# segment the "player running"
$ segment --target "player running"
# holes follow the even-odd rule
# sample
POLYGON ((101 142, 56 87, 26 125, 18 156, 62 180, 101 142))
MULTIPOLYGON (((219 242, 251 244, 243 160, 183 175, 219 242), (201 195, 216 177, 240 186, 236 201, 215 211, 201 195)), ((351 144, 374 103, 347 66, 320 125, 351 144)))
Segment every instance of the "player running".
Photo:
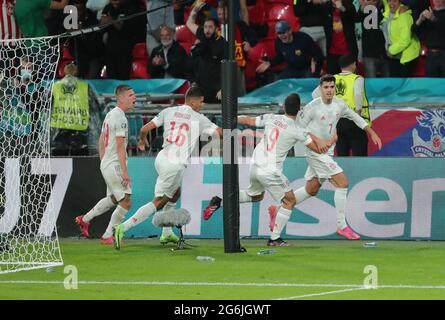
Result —
MULTIPOLYGON (((303 108, 298 120, 299 125, 322 139, 328 139, 336 130, 337 121, 341 118, 346 118, 351 120, 359 127, 367 132, 373 143, 377 144, 380 150, 382 145, 381 140, 374 130, 368 125, 366 121, 350 108, 346 105, 344 101, 335 97, 335 77, 331 75, 324 75, 320 80, 320 87, 321 97, 315 99, 303 108)), ((300 188, 295 191, 296 205, 312 196, 316 195, 324 181, 329 180, 335 188, 334 199, 335 206, 337 213, 337 233, 346 238, 352 240, 357 240, 361 237, 353 231, 346 223, 345 214, 346 202, 348 187, 348 180, 346 175, 343 170, 332 158, 335 145, 332 145, 327 154, 319 154, 306 147, 306 158, 308 162, 308 167, 305 175, 306 185, 300 188)), ((282 219, 280 211, 273 205, 269 207, 269 211, 271 218, 271 223, 274 223, 274 216, 277 222, 282 219)))
MULTIPOLYGON (((267 246, 289 246, 281 237, 281 231, 289 219, 296 202, 294 193, 287 178, 283 173, 283 164, 289 151, 294 147, 297 142, 302 142, 315 153, 320 152, 326 152, 335 142, 336 137, 330 137, 328 141, 321 140, 296 125, 296 120, 300 107, 300 96, 294 92, 286 98, 284 104, 285 115, 266 114, 258 117, 238 117, 238 124, 260 127, 265 127, 264 137, 255 148, 250 169, 250 185, 247 190, 240 190, 239 195, 240 203, 263 201, 266 189, 274 200, 281 203, 276 221, 276 226, 270 226, 272 233, 267 246)), ((204 212, 204 219, 207 220, 220 206, 221 198, 214 196, 204 212)))
MULTIPOLYGON (((199 141, 201 134, 207 134, 211 135, 215 133, 221 134, 221 130, 206 117, 199 112, 202 106, 204 99, 204 95, 202 89, 196 86, 192 86, 187 92, 185 96, 185 105, 167 108, 163 110, 152 120, 141 129, 138 147, 143 151, 148 144, 147 135, 149 131, 164 125, 164 141, 163 148, 159 153, 155 161, 155 166, 158 176, 155 187, 155 194, 153 200, 140 208, 136 212, 132 217, 123 223, 115 227, 115 248, 120 250, 122 240, 126 231, 142 222, 157 211, 162 209, 167 210, 174 209, 181 193, 181 185, 186 164, 199 141)), ((163 232, 160 243, 174 242, 178 241, 171 238, 173 234, 170 227, 170 233, 163 232)))
POLYGON ((79 227, 82 233, 85 237, 89 237, 89 224, 91 220, 117 206, 113 212, 107 228, 101 239, 101 243, 106 245, 113 244, 113 232, 112 228, 123 221, 131 205, 131 181, 128 171, 127 164, 128 122, 125 113, 134 106, 136 99, 135 93, 131 87, 127 85, 121 85, 116 88, 115 93, 117 100, 117 106, 109 112, 107 114, 103 122, 101 134, 99 140, 99 154, 101 162, 100 166, 101 172, 107 186, 107 196, 99 201, 87 214, 76 217, 75 222, 79 227))

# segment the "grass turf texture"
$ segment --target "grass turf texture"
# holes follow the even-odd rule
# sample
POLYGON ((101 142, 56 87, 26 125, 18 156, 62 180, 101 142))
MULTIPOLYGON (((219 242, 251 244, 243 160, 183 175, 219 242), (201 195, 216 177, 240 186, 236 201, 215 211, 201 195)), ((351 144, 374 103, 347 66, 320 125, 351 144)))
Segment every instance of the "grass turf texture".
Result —
POLYGON ((242 245, 247 249, 248 253, 224 254, 223 240, 187 240, 196 247, 180 251, 171 251, 175 246, 171 244, 162 247, 157 239, 143 240, 127 240, 120 252, 109 246, 100 245, 98 240, 71 240, 61 239, 61 247, 65 265, 74 265, 78 270, 78 290, 65 290, 63 283, 65 278, 64 267, 56 267, 52 273, 42 269, 0 275, 0 299, 212 299, 362 299, 445 299, 445 242, 383 241, 378 241, 378 246, 373 248, 363 248, 364 241, 301 240, 290 241, 291 247, 275 247, 276 254, 258 255, 258 251, 266 248, 266 240, 242 240, 242 245), (368 265, 375 265, 378 271, 378 289, 359 290, 366 276, 363 269, 368 265), (200 262, 195 258, 202 255, 215 257, 215 262, 200 262), (414 288, 384 287, 389 286, 410 285, 414 288), (422 288, 422 286, 433 286, 436 288, 422 288), (318 286, 300 286, 300 284, 314 285, 318 286), (243 285, 251 282, 258 285, 243 285))

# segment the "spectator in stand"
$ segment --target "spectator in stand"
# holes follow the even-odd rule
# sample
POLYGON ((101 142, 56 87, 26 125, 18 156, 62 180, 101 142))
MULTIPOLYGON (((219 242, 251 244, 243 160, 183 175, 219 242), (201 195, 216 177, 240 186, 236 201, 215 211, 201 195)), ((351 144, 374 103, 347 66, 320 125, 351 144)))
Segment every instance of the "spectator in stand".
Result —
POLYGON ((387 54, 389 71, 390 77, 410 77, 420 54, 420 44, 418 38, 414 35, 412 33, 411 29, 413 25, 413 20, 410 9, 406 10, 406 7, 398 0, 383 0, 385 8, 384 17, 382 24, 382 28, 385 39, 385 46, 387 54))
POLYGON ((132 56, 132 49, 134 45, 139 42, 143 42, 145 38, 145 27, 145 20, 142 16, 124 21, 117 21, 120 18, 141 12, 139 4, 134 1, 128 0, 111 0, 109 5, 104 8, 102 13, 101 24, 105 24, 116 21, 107 28, 107 35, 105 47, 105 61, 107 68, 107 78, 114 79, 125 80, 129 79, 132 56))
POLYGON ((188 78, 187 65, 187 54, 185 50, 178 42, 174 40, 174 30, 167 26, 162 26, 160 29, 160 36, 161 44, 157 47, 153 49, 150 57, 149 72, 152 78, 171 78, 186 79, 188 78))
POLYGON ((202 1, 198 0, 191 13, 187 21, 187 26, 192 33, 196 35, 197 41, 190 51, 193 74, 192 78, 204 91, 205 103, 218 103, 221 98, 221 68, 220 64, 225 55, 225 40, 216 33, 217 22, 212 18, 207 18, 202 27, 196 24, 196 18, 199 11, 204 4, 202 1))
MULTIPOLYGON (((235 23, 235 58, 238 68, 238 95, 242 96, 246 94, 244 71, 247 61, 248 51, 258 42, 255 34, 249 26, 244 20, 240 20, 235 23)), ((223 38, 227 40, 228 32, 228 26, 227 22, 228 16, 228 7, 226 1, 219 1, 217 10, 218 18, 220 23, 217 29, 217 31, 223 38)))
POLYGON ((74 62, 65 66, 64 71, 65 77, 53 84, 51 123, 51 154, 54 156, 88 156, 88 129, 90 118, 89 110, 90 108, 90 102, 94 101, 94 93, 87 82, 78 79, 78 69, 74 62))
POLYGON ((69 0, 52 1, 50 0, 16 0, 16 5, 14 11, 14 15, 19 26, 22 32, 26 38, 30 38, 48 36, 48 30, 45 21, 45 14, 48 9, 62 10, 69 2, 69 0))
MULTIPOLYGON (((72 38, 69 43, 69 50, 72 56, 74 56, 76 60, 78 68, 78 74, 80 78, 87 79, 96 79, 100 78, 101 69, 103 65, 104 45, 102 41, 102 34, 98 32, 93 32, 72 38)), ((85 7, 85 0, 75 0, 71 3, 78 9, 78 17, 79 29, 87 28, 98 24, 99 23, 94 13, 85 7)))
MULTIPOLYGON (((15 39, 22 38, 22 35, 19 27, 15 20, 13 13, 14 12, 15 0, 0 0, 0 40, 11 40, 15 39)), ((0 87, 6 86, 6 84, 9 80, 14 78, 16 76, 16 72, 15 67, 19 64, 19 60, 14 50, 5 50, 7 56, 0 59, 0 87)), ((2 42, 0 46, 8 46, 12 48, 17 45, 13 42, 2 42)), ((4 96, 0 97, 4 99, 4 96)))
POLYGON ((381 0, 360 0, 360 7, 357 13, 357 22, 361 22, 362 30, 362 53, 366 77, 388 77, 389 75, 388 67, 386 58, 385 41, 382 30, 378 27, 383 19, 383 5, 381 0), (367 14, 364 9, 368 6, 372 6, 376 10, 378 19, 376 28, 372 28, 369 26, 365 25, 366 17, 370 14, 368 10, 367 14))
POLYGON ((179 0, 173 0, 174 18, 174 23, 177 25, 184 25, 185 23, 184 19, 185 11, 185 4, 183 3, 179 0))
MULTIPOLYGON (((21 38, 22 36, 20 29, 13 14, 15 4, 15 0, 0 0, 0 40, 8 40, 21 38)), ((0 61, 0 65, 4 61, 0 61)))
POLYGON ((147 9, 150 13, 147 13, 147 34, 146 38, 147 52, 151 55, 153 49, 157 47, 161 44, 160 33, 160 27, 165 25, 169 27, 174 30, 175 28, 174 7, 171 5, 166 7, 167 2, 160 0, 147 0, 147 9), (153 10, 161 7, 165 8, 154 11, 153 10))
POLYGON ((339 58, 343 55, 352 55, 356 57, 358 56, 358 49, 355 31, 355 24, 356 10, 351 0, 333 0, 332 2, 328 21, 326 25, 327 53, 327 72, 330 74, 336 74, 342 72, 338 62, 339 58))
POLYGON ((279 79, 298 78, 319 77, 323 61, 323 55, 321 50, 310 36, 302 32, 292 32, 291 28, 288 22, 284 20, 280 20, 275 26, 275 30, 277 34, 277 38, 275 41, 276 56, 269 61, 263 61, 257 68, 257 72, 262 73, 266 71, 269 68, 280 64, 286 61, 286 68, 279 74, 279 79))
POLYGON ((322 51, 324 56, 326 56, 326 42, 325 25, 328 20, 331 6, 330 2, 327 0, 295 0, 294 3, 293 8, 295 16, 299 18, 300 23, 300 27, 299 31, 307 34, 311 36, 314 41, 318 44, 322 51))
POLYGON ((414 27, 414 31, 420 38, 424 39, 427 47, 427 53, 425 65, 426 77, 445 77, 445 38, 444 34, 445 28, 445 0, 432 0, 433 8, 430 7, 421 13, 414 27))

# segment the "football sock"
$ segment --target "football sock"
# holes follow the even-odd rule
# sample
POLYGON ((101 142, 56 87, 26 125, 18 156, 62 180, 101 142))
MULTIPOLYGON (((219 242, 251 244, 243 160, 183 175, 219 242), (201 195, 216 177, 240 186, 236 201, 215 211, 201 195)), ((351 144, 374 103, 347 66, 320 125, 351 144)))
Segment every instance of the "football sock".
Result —
POLYGON ((307 193, 305 186, 301 187, 295 191, 294 190, 294 194, 296 198, 296 204, 298 204, 311 197, 311 195, 307 193))
POLYGON ((86 223, 90 222, 92 219, 106 212, 115 206, 115 205, 111 199, 111 197, 106 197, 102 199, 88 212, 88 213, 83 216, 83 221, 86 223))
POLYGON ((286 209, 282 207, 280 207, 277 213, 276 219, 274 228, 270 238, 271 240, 275 240, 279 238, 280 238, 282 232, 289 219, 292 212, 291 210, 286 209))
POLYGON ((131 228, 146 220, 148 217, 156 212, 156 208, 154 204, 150 201, 149 203, 139 208, 133 216, 129 219, 123 223, 123 231, 125 232, 131 228))
POLYGON ((109 237, 113 235, 113 227, 118 224, 122 223, 128 210, 118 205, 114 211, 113 212, 109 223, 105 232, 102 237, 104 239, 109 237))
POLYGON ((334 197, 334 201, 337 212, 337 228, 342 229, 346 227, 347 226, 345 217, 345 213, 346 201, 348 189, 346 188, 336 188, 335 190, 334 197))

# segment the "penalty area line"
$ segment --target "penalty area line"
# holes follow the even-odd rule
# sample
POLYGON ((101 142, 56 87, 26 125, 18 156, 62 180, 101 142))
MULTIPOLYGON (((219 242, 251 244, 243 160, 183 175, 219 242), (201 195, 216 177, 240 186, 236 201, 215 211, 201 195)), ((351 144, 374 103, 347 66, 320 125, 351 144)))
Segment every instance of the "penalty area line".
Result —
MULTIPOLYGON (((356 290, 366 288, 362 285, 356 284, 318 284, 296 283, 250 283, 228 282, 170 282, 166 281, 162 282, 158 281, 84 281, 86 280, 76 282, 80 285, 124 285, 155 286, 205 286, 238 287, 242 286, 253 287, 303 287, 336 288, 345 288, 341 290, 352 289, 356 290)), ((32 280, 0 280, 0 284, 22 284, 63 285, 65 281, 54 281, 32 280)), ((376 289, 387 288, 421 289, 445 289, 445 285, 408 285, 399 284, 395 285, 378 285, 376 289)))
POLYGON ((308 294, 304 295, 294 296, 282 298, 276 298, 272 300, 288 300, 301 299, 309 297, 321 296, 326 295, 335 294, 354 291, 361 290, 365 290, 369 288, 361 287, 359 287, 357 288, 342 289, 340 290, 330 291, 318 293, 308 294))

